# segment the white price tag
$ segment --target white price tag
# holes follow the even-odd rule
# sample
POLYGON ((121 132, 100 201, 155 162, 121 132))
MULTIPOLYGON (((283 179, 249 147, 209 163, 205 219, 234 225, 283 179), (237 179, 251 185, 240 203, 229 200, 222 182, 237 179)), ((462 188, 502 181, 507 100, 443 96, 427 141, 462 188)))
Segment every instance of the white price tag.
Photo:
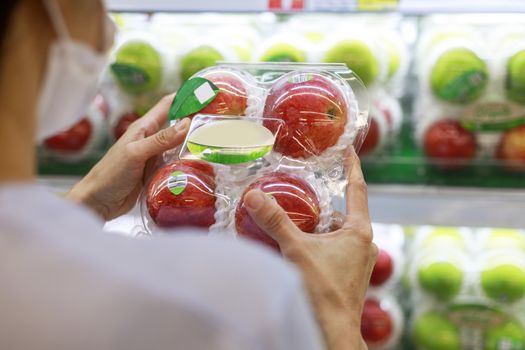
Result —
POLYGON ((207 82, 200 86, 196 89, 195 89, 194 93, 200 103, 202 104, 207 101, 215 95, 213 90, 209 83, 207 82))

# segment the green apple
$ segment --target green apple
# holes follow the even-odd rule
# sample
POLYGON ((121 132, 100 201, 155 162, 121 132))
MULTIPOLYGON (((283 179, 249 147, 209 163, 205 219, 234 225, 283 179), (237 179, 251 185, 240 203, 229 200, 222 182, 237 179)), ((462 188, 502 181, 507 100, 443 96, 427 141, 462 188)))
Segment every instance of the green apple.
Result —
POLYGON ((422 350, 461 350, 460 333, 454 324, 444 317, 435 312, 429 312, 417 318, 414 324, 414 340, 418 348, 422 350))
POLYGON ((150 44, 144 41, 136 40, 123 44, 116 52, 115 62, 111 66, 112 73, 120 87, 125 91, 129 93, 138 94, 154 90, 160 86, 163 70, 161 57, 158 51, 150 44))
POLYGON ((380 64, 369 45, 362 41, 357 39, 346 39, 337 43, 325 53, 323 60, 324 62, 333 63, 344 63, 361 79, 366 86, 368 86, 375 82, 379 75, 380 71, 380 64))
POLYGON ((203 45, 197 47, 193 49, 187 53, 181 58, 180 65, 180 74, 183 81, 185 81, 199 71, 204 69, 215 65, 219 61, 224 60, 224 57, 218 50, 211 46, 207 45, 203 45))
POLYGON ((481 273, 481 286, 487 295, 492 298, 499 301, 512 303, 522 298, 525 294, 525 272, 523 268, 509 262, 507 263, 501 263, 491 267, 483 269, 481 273))
POLYGON ((508 61, 507 66, 507 76, 506 85, 507 95, 509 99, 521 104, 525 104, 525 50, 522 50, 512 56, 508 61))
POLYGON ((251 60, 252 54, 252 49, 247 46, 239 44, 237 44, 232 46, 232 48, 235 52, 236 54, 242 62, 248 62, 251 60))
POLYGON ((485 62, 478 57, 473 51, 465 48, 453 48, 440 55, 436 62, 432 68, 430 80, 432 90, 436 96, 443 100, 448 102, 462 104, 469 103, 477 99, 484 91, 488 81, 488 71, 485 62))
POLYGON ((484 350, 493 350, 510 349, 508 350, 517 349, 525 349, 525 333, 521 324, 516 321, 508 321, 490 329, 485 333, 484 350))
POLYGON ((261 56, 260 60, 264 62, 305 62, 306 60, 305 52, 292 44, 286 43, 278 43, 269 47, 261 56))
POLYGON ((417 275, 421 288, 430 294, 441 300, 446 300, 450 299, 459 293, 463 282, 464 274, 461 268, 452 262, 442 261, 437 261, 419 267, 417 275))
POLYGON ((304 37, 313 43, 317 43, 315 44, 321 43, 324 38, 325 38, 325 34, 321 32, 311 31, 304 33, 304 37))
POLYGON ((458 228, 454 227, 435 227, 424 240, 422 244, 424 248, 439 245, 451 247, 463 248, 465 244, 465 241, 458 228))
POLYGON ((453 30, 455 31, 441 31, 433 35, 431 39, 430 44, 434 46, 435 45, 440 44, 447 41, 456 39, 463 39, 468 40, 471 36, 472 34, 468 32, 460 30, 459 31, 453 30))
POLYGON ((485 244, 487 249, 513 249, 517 248, 525 251, 525 235, 521 233, 517 230, 511 229, 492 229, 488 235, 485 244))

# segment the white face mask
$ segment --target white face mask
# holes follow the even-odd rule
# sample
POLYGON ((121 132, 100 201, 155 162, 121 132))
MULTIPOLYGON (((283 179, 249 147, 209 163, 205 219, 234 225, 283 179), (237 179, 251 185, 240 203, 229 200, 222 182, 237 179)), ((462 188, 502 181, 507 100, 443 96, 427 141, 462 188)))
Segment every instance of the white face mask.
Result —
MULTIPOLYGON (((38 123, 37 141, 40 142, 72 126, 82 118, 90 104, 96 95, 100 75, 106 64, 107 57, 81 42, 73 40, 70 36, 62 14, 55 0, 43 0, 58 36, 57 40, 50 47, 48 57, 47 69, 38 104, 38 123)), ((106 23, 105 34, 105 40, 113 40, 114 26, 108 16, 106 23)))

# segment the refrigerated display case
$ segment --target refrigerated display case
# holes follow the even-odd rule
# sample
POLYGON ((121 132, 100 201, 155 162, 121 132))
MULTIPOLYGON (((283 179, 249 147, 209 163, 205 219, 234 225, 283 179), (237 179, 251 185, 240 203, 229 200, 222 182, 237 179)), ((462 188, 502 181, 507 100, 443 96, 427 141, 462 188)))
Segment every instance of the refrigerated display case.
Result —
MULTIPOLYGON (((512 149, 523 149, 520 161, 510 164, 495 156, 494 150, 466 160, 432 159, 422 140, 426 131, 419 131, 425 113, 440 110, 457 121, 455 114, 465 111, 452 103, 451 108, 437 96, 425 102, 425 86, 424 57, 432 50, 423 46, 425 33, 453 28, 462 33, 449 42, 460 47, 469 35, 481 36, 481 59, 487 67, 478 77, 504 71, 500 61, 511 58, 511 51, 497 50, 504 32, 508 33, 509 47, 520 46, 524 37, 525 2, 518 0, 491 1, 361 0, 282 0, 231 1, 218 2, 207 0, 187 2, 164 0, 109 0, 108 5, 121 29, 116 49, 137 38, 149 44, 158 67, 149 64, 150 75, 158 78, 150 83, 158 86, 150 93, 117 90, 109 69, 103 82, 110 111, 105 121, 108 130, 105 143, 81 159, 64 159, 44 150, 40 152, 40 182, 60 192, 65 191, 98 160, 117 137, 117 129, 139 117, 162 94, 174 91, 194 72, 221 60, 254 61, 262 59, 296 61, 323 61, 332 49, 331 61, 341 59, 336 45, 363 39, 356 50, 369 52, 366 66, 354 66, 354 71, 359 72, 372 93, 371 112, 377 124, 370 129, 370 153, 361 158, 368 186, 372 221, 388 225, 374 227, 379 231, 404 231, 401 243, 384 240, 385 248, 401 252, 404 267, 419 259, 411 249, 420 243, 419 238, 429 234, 429 225, 461 227, 463 240, 478 241, 477 235, 493 228, 525 228, 525 159, 525 133, 513 137, 512 149), (200 67, 189 67, 183 57, 194 63, 201 62, 200 67), (215 56, 211 63, 207 61, 210 53, 215 56), (377 66, 370 65, 375 58, 377 66)), ((494 319, 507 308, 477 300, 460 311, 454 307, 460 304, 421 301, 411 297, 410 276, 400 274, 393 289, 372 291, 368 308, 375 314, 392 312, 391 337, 388 342, 375 344, 376 348, 391 348, 391 339, 404 338, 398 348, 411 348, 414 326, 421 345, 433 348, 459 349, 459 339, 443 344, 425 343, 430 328, 440 325, 450 330, 453 326, 443 324, 443 317, 481 317, 490 313, 494 319), (400 321, 397 309, 403 307, 405 321, 400 321), (404 324, 404 332, 395 327, 404 324), (377 303, 384 298, 386 304, 377 303)), ((108 231, 134 235, 140 225, 140 210, 136 208, 129 214, 105 225, 108 231)), ((478 136, 494 147, 503 147, 476 124, 474 145, 470 137, 458 147, 480 149, 478 136)), ((525 108, 518 99, 512 106, 515 123, 497 131, 499 136, 525 123, 525 108)), ((521 349, 520 331, 516 331, 518 341, 503 344, 486 342, 486 349, 521 349)), ((509 87, 509 77, 489 78, 486 83, 509 87)), ((489 93, 485 100, 494 103, 508 100, 497 93, 489 93)), ((501 317, 512 333, 519 319, 501 317)), ((476 350, 485 343, 478 339, 463 348, 476 350)), ((429 84, 439 86, 449 81, 438 76, 429 84)), ((525 64, 518 63, 514 70, 525 77, 525 64)), ((456 124, 445 129, 458 136, 456 124)), ((525 86, 517 82, 518 94, 525 93, 525 86)), ((480 338, 480 330, 464 330, 480 338)), ((478 256, 469 251, 467 263, 478 256)), ((116 50, 112 56, 113 64, 118 63, 116 50)), ((372 322, 369 331, 378 336, 372 322)), ((500 329, 489 333, 496 338, 500 329)))

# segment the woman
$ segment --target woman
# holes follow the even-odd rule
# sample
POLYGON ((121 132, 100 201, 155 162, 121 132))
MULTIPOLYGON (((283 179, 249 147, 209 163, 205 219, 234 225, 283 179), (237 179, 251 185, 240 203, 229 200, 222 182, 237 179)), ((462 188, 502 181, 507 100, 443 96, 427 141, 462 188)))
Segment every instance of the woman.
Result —
POLYGON ((162 129, 173 96, 165 97, 146 115, 134 124, 82 181, 73 188, 63 201, 38 188, 35 183, 35 142, 74 123, 70 118, 81 114, 95 87, 97 74, 103 65, 105 52, 111 45, 111 28, 107 23, 103 4, 93 0, 3 0, 0 6, 0 160, 0 349, 7 349, 289 349, 366 349, 360 334, 360 315, 368 282, 377 251, 373 243, 368 213, 366 188, 356 155, 352 152, 347 161, 352 164, 347 195, 349 212, 340 230, 317 236, 300 232, 280 208, 259 191, 249 192, 246 200, 249 212, 257 223, 280 244, 282 253, 293 265, 260 247, 245 242, 183 234, 146 241, 138 241, 102 234, 102 222, 126 213, 134 204, 143 186, 143 179, 158 155, 182 143, 189 123, 186 119, 173 128, 162 129))

